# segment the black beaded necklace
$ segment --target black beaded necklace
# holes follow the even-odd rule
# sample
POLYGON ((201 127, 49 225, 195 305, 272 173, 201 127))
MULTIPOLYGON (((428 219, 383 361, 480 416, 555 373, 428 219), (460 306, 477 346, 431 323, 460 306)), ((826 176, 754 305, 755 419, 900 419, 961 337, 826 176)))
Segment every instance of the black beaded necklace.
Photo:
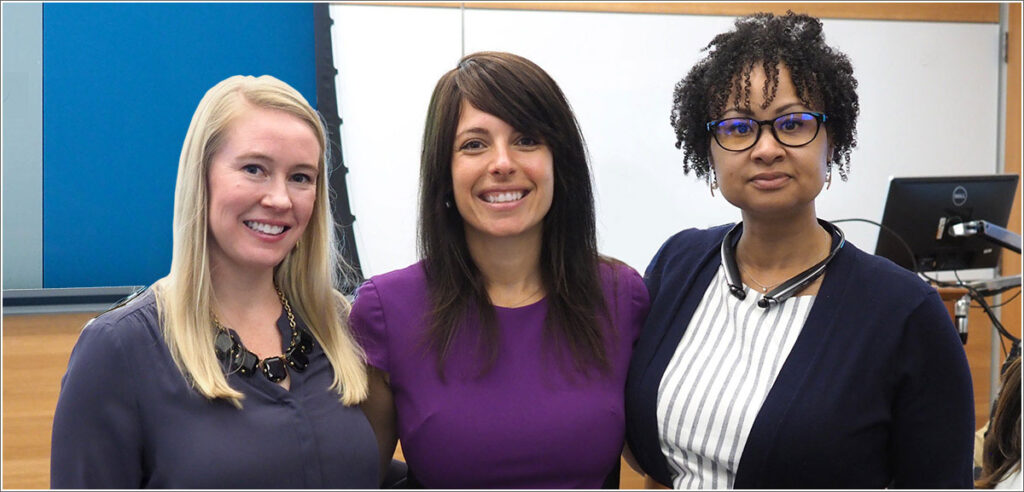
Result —
POLYGON ((211 313, 213 324, 219 330, 214 343, 216 356, 226 367, 229 374, 236 372, 249 376, 256 372, 258 366, 267 379, 276 383, 286 378, 288 374, 288 366, 301 373, 308 365, 309 361, 307 355, 312 350, 314 338, 307 330, 298 327, 288 301, 281 290, 274 287, 286 312, 291 330, 291 337, 288 347, 282 355, 270 357, 261 360, 252 352, 245 348, 240 339, 219 322, 216 316, 211 313))

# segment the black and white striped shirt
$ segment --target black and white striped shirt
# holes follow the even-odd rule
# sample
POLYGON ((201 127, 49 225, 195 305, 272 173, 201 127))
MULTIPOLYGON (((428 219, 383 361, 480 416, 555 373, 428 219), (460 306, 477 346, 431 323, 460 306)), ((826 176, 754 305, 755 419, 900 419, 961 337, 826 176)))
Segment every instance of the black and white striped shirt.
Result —
POLYGON ((708 488, 732 488, 738 464, 753 422, 802 328, 815 298, 811 296, 796 296, 766 310, 757 306, 758 293, 748 288, 746 299, 742 301, 730 294, 723 268, 720 267, 693 316, 662 378, 659 389, 657 411, 661 448, 667 458, 675 489, 708 488))

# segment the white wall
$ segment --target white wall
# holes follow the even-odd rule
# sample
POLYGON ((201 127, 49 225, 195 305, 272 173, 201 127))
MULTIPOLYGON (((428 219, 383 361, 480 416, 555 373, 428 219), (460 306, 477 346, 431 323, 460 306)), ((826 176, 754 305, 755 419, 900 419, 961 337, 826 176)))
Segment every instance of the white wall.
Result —
MULTIPOLYGON (((527 57, 549 72, 562 88, 575 111, 591 153, 596 192, 599 242, 602 253, 614 256, 642 271, 661 243, 677 230, 738 220, 738 212, 720 197, 711 198, 704 183, 682 173, 682 152, 676 149, 669 119, 673 86, 703 54, 701 50, 714 35, 730 28, 734 17, 650 14, 492 10, 335 5, 331 8, 339 106, 343 120, 342 140, 358 249, 366 277, 406 266, 415 261, 417 193, 420 142, 429 96, 437 79, 465 53, 486 50, 508 51, 527 57)), ((889 177, 996 173, 998 24, 982 24, 842 20, 824 20, 827 42, 850 56, 858 81, 861 106, 858 145, 852 156, 850 182, 841 182, 835 172, 833 186, 818 198, 818 216, 830 220, 857 217, 880 221, 889 177)), ((879 231, 868 224, 843 223, 849 240, 871 253, 879 231)))
POLYGON ((43 287, 43 228, 42 107, 42 6, 38 4, 15 4, 6 2, 2 5, 3 79, 2 102, 2 220, 3 224, 2 245, 3 268, 2 278, 4 289, 34 289, 43 287))

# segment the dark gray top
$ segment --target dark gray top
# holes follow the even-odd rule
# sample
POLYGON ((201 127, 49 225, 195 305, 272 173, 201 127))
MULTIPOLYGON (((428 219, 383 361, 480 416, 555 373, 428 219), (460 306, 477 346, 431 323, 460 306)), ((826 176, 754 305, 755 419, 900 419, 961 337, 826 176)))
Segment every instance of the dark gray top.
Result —
MULTIPOLYGON (((309 355, 310 363, 303 373, 291 370, 290 391, 260 375, 229 374, 228 382, 245 395, 241 411, 224 400, 207 400, 190 387, 173 362, 159 326, 154 295, 150 289, 125 306, 105 313, 86 325, 71 355, 54 417, 51 462, 51 488, 377 488, 378 458, 375 435, 360 407, 343 407, 336 392, 328 389, 333 377, 332 368, 318 343, 309 355)), ((284 312, 277 322, 284 345, 290 340, 290 329, 284 312)))

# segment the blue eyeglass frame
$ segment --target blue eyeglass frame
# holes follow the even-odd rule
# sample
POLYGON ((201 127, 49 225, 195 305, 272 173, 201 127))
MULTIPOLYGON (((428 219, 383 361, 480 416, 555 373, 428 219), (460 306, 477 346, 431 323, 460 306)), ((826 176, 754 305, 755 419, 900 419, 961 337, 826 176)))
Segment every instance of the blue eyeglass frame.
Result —
POLYGON ((796 111, 798 112, 788 113, 769 120, 758 120, 751 118, 745 118, 739 117, 716 120, 706 123, 706 130, 711 133, 715 141, 723 150, 735 152, 741 152, 749 149, 756 145, 762 135, 762 126, 768 125, 773 136, 779 144, 787 147, 796 148, 808 145, 816 139, 821 127, 828 119, 827 114, 819 112, 805 111, 796 111), (814 135, 806 143, 797 145, 792 145, 784 143, 778 136, 774 124, 777 120, 797 114, 807 114, 812 115, 817 123, 817 125, 814 135), (715 131, 714 128, 723 122, 737 119, 745 119, 756 123, 757 131, 755 138, 751 144, 744 148, 735 150, 727 148, 721 144, 715 131))

